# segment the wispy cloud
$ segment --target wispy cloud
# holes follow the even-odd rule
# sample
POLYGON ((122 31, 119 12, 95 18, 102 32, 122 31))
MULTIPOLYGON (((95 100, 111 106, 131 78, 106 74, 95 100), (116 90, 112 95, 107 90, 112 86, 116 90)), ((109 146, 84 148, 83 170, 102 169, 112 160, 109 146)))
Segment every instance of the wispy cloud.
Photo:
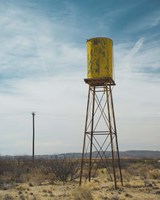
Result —
POLYGON ((150 26, 153 27, 158 26, 160 23, 160 16, 159 12, 160 11, 156 12, 151 16, 150 21, 150 26))
POLYGON ((115 46, 115 66, 118 71, 120 70, 123 75, 124 76, 129 77, 133 76, 133 73, 137 78, 137 76, 141 76, 142 78, 146 77, 152 77, 152 79, 156 78, 158 82, 158 74, 155 73, 156 72, 158 73, 160 68, 160 60, 159 55, 160 51, 159 47, 160 41, 157 40, 156 42, 151 40, 150 42, 150 38, 149 38, 146 38, 142 37, 134 44, 128 42, 126 43, 120 43, 115 46))
POLYGON ((7 13, 3 11, 1 14, 1 21, 0 26, 2 31, 0 33, 1 43, 0 52, 1 50, 0 63, 1 67, 0 72, 3 73, 3 76, 7 75, 11 73, 18 77, 23 76, 36 76, 37 74, 46 75, 53 75, 59 72, 58 68, 63 69, 67 71, 71 67, 74 71, 74 67, 78 65, 80 71, 80 61, 84 60, 84 56, 83 49, 77 47, 73 44, 66 43, 66 42, 55 37, 57 33, 57 27, 58 23, 52 25, 52 21, 48 18, 43 17, 39 15, 35 15, 34 10, 27 10, 22 7, 14 7, 9 9, 7 13))
POLYGON ((143 37, 139 39, 129 51, 128 49, 128 53, 127 53, 122 61, 122 65, 124 66, 125 64, 125 69, 129 68, 127 69, 129 69, 133 66, 135 62, 134 63, 135 54, 137 54, 142 47, 142 46, 144 42, 144 38, 143 37))
MULTIPOLYGON (((117 119, 119 130, 121 136, 120 141, 124 144, 127 137, 137 145, 132 147, 138 149, 142 146, 142 141, 147 135, 149 139, 145 139, 145 146, 143 143, 143 148, 150 149, 154 148, 158 148, 158 144, 155 144, 155 141, 152 137, 150 141, 149 133, 152 129, 152 133, 157 139, 157 132, 159 128, 158 121, 159 121, 160 113, 158 109, 160 96, 157 92, 159 90, 160 78, 160 60, 159 56, 160 50, 159 45, 159 41, 154 41, 149 38, 139 38, 133 45, 133 42, 121 43, 115 45, 115 65, 116 81, 117 85, 114 91, 116 102, 117 119), (139 142, 136 142, 136 138, 139 138, 139 142), (128 133, 128 136, 124 134, 124 133, 128 133)), ((127 148, 131 148, 132 144, 129 144, 127 148)))

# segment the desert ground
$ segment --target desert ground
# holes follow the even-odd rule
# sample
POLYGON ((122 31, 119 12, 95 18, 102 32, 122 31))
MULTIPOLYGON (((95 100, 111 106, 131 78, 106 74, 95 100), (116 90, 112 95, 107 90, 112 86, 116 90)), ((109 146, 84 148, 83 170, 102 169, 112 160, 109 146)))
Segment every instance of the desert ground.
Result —
POLYGON ((71 200, 121 200, 125 199, 138 200, 160 200, 160 159, 144 159, 140 158, 135 159, 125 158, 121 159, 123 179, 123 186, 121 186, 120 179, 117 180, 118 188, 119 189, 115 190, 112 174, 109 174, 108 169, 112 170, 110 165, 107 169, 102 166, 97 169, 90 182, 84 178, 81 186, 79 186, 79 168, 80 160, 76 159, 61 158, 57 159, 37 159, 34 163, 26 157, 13 158, 0 158, 0 200, 71 200))

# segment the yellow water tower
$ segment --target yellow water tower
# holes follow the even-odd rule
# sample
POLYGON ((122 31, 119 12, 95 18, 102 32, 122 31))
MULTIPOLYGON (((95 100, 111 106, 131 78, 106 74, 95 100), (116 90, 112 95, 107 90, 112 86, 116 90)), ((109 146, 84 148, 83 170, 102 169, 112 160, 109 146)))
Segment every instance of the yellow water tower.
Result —
POLYGON ((123 185, 119 151, 117 133, 115 116, 113 103, 112 88, 115 84, 113 77, 113 41, 109 38, 98 37, 87 40, 87 78, 83 80, 88 84, 89 88, 88 91, 88 95, 86 115, 82 155, 80 175, 80 186, 82 182, 82 179, 87 177, 90 181, 99 166, 103 165, 106 169, 110 169, 110 163, 112 167, 112 172, 108 170, 106 172, 106 177, 109 176, 111 177, 114 183, 115 189, 117 189, 117 180, 120 176, 121 185, 123 185), (89 174, 86 177, 86 171, 89 174), (118 172, 115 170, 118 169, 118 172))
POLYGON ((108 77, 113 78, 112 55, 112 49, 113 43, 111 39, 107 38, 93 38, 88 40, 87 41, 87 78, 101 78, 108 77))

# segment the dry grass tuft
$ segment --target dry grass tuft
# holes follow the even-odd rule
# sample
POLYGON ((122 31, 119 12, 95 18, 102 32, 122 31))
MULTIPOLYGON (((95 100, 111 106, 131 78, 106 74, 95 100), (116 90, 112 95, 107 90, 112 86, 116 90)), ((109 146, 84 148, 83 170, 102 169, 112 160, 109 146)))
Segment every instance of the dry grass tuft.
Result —
POLYGON ((150 172, 149 174, 151 178, 156 179, 160 179, 160 170, 159 169, 155 169, 151 171, 150 172))
POLYGON ((118 194, 114 194, 111 198, 111 200, 120 200, 120 196, 119 198, 118 194))
POLYGON ((89 187, 85 187, 83 186, 82 188, 82 186, 78 188, 74 191, 73 197, 74 195, 74 200, 93 200, 93 199, 90 188, 89 187))

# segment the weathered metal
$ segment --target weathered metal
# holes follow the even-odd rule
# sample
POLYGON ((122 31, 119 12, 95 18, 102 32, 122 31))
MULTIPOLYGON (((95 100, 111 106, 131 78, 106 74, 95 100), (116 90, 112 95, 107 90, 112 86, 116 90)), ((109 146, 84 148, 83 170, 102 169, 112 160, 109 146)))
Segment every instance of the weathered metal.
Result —
POLYGON ((104 38, 100 37, 98 38, 94 38, 87 40, 87 78, 100 78, 109 77, 113 79, 113 74, 112 49, 113 42, 112 41, 110 38, 104 38))

